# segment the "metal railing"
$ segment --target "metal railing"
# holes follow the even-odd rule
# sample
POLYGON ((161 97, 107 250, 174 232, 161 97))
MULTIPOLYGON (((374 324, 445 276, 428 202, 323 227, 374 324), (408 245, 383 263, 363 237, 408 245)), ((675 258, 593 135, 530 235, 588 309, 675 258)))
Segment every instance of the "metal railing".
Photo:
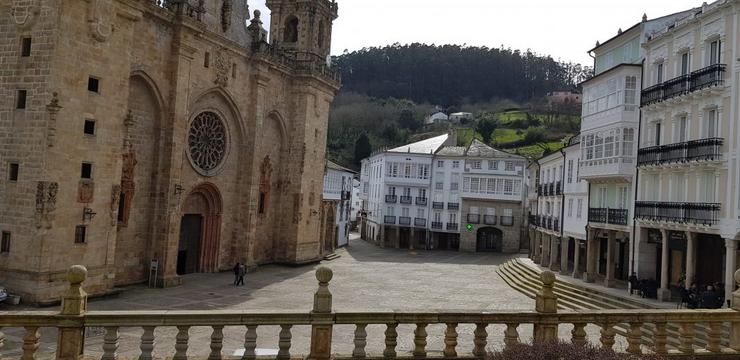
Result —
POLYGON ((467 214, 467 222, 473 224, 479 224, 480 222, 480 215, 478 214, 467 214))
POLYGON ((410 196, 401 196, 400 199, 400 203, 403 204, 412 204, 413 200, 414 199, 410 196))
POLYGON ((424 197, 416 197, 416 205, 425 206, 426 206, 428 202, 428 198, 424 197))
POLYGON ((426 227, 426 221, 428 221, 424 218, 415 218, 414 221, 414 226, 417 227, 426 227))
POLYGON ((433 202, 432 205, 433 209, 444 209, 444 202, 433 202))
POLYGON ((688 223, 709 226, 717 224, 720 216, 721 204, 717 203, 700 203, 678 202, 648 202, 643 201, 635 203, 635 218, 650 221, 659 221, 679 223, 688 223))
POLYGON ((483 223, 486 225, 496 225, 497 223, 497 217, 494 215, 484 215, 483 219, 483 223))
POLYGON ((447 209, 450 210, 459 210, 460 206, 460 204, 458 203, 447 203, 447 209))
MULTIPOLYGON (((502 346, 507 348, 520 344, 520 328, 531 328, 533 342, 570 341, 573 345, 582 346, 590 342, 595 346, 612 349, 617 333, 624 336, 629 354, 653 353, 666 356, 693 357, 699 348, 708 357, 737 353, 731 349, 740 349, 740 291, 731 294, 733 307, 729 309, 677 310, 671 309, 559 310, 555 275, 548 270, 538 275, 540 284, 534 297, 537 305, 534 310, 482 311, 386 311, 350 312, 333 310, 330 283, 334 275, 332 270, 323 266, 316 269, 317 289, 313 294, 315 300, 310 311, 282 311, 254 312, 247 310, 205 310, 86 311, 87 296, 81 285, 87 277, 87 270, 78 264, 68 273, 69 289, 64 293, 61 311, 0 311, 0 328, 21 331, 23 341, 11 341, 4 345, 22 354, 21 359, 51 358, 56 354, 58 359, 97 358, 111 360, 135 358, 152 360, 156 343, 157 357, 194 360, 231 358, 224 349, 224 339, 243 339, 244 359, 258 359, 257 343, 264 343, 265 327, 279 327, 274 358, 280 360, 295 358, 327 359, 334 358, 366 359, 371 354, 382 354, 382 358, 410 358, 398 350, 398 338, 413 338, 411 356, 416 359, 439 358, 481 359, 487 357, 489 340, 499 341, 500 336, 489 334, 489 329, 497 329, 503 336, 502 346), (50 328, 59 334, 49 345, 41 346, 41 330, 50 328), (103 335, 100 343, 85 342, 86 330, 99 329, 103 335), (585 328, 591 325, 601 328, 596 338, 590 341, 585 328), (441 353, 427 349, 428 341, 444 343, 441 353), (571 335, 563 338, 557 330, 560 325, 572 327, 571 335), (333 354, 331 350, 344 347, 347 341, 352 354, 333 354), (204 328, 211 336, 191 336, 191 331, 204 328), (446 326, 443 335, 435 331, 426 332, 428 327, 446 326), (311 327, 306 336, 294 328, 311 327), (122 331, 136 331, 136 336, 121 336, 122 331), (380 334, 381 339, 368 339, 368 334, 380 334), (305 342, 296 341, 295 337, 308 336, 305 342), (381 326, 382 332, 366 331, 381 326), (696 333, 696 328, 705 328, 706 332, 696 333), (467 326, 474 327, 473 331, 462 330, 467 326)), ((5 336, 0 331, 0 344, 4 344, 5 336)), ((740 280, 740 270, 733 277, 740 280)))
POLYGON ((388 215, 384 216, 384 223, 387 224, 395 224, 396 222, 396 217, 394 216, 386 216, 388 215))
POLYGON ((402 216, 398 218, 399 224, 400 225, 404 225, 409 226, 411 223, 411 217, 408 217, 402 216))
POLYGON ((646 106, 703 89, 711 87, 724 85, 724 79, 726 68, 726 64, 714 64, 695 71, 689 74, 682 75, 659 84, 646 88, 641 91, 641 106, 646 106))
POLYGON ((431 222, 431 228, 434 229, 442 229, 443 227, 443 223, 441 222, 431 222))
POLYGON ((459 229, 459 224, 457 223, 447 223, 446 225, 446 229, 451 231, 455 231, 459 229))
POLYGON ((652 166, 665 164, 684 163, 695 161, 716 161, 722 159, 722 149, 724 138, 707 138, 677 143, 669 144, 638 149, 637 166, 652 166))
POLYGON ((588 217, 589 222, 610 224, 617 225, 622 225, 627 226, 629 218, 627 209, 623 209, 617 208, 618 209, 608 208, 589 208, 588 217))
POLYGON ((512 216, 501 216, 500 219, 500 224, 503 226, 512 226, 514 222, 514 217, 512 216))
POLYGON ((396 203, 398 197, 395 195, 386 195, 385 198, 385 202, 388 203, 396 203))

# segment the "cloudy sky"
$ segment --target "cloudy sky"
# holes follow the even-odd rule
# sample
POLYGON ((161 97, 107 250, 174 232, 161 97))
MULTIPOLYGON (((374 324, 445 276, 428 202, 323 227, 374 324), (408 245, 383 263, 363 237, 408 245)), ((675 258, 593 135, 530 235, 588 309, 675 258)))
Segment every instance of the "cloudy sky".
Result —
MULTIPOLYGON (((371 46, 380 46, 389 44, 418 42, 440 44, 463 44, 493 47, 503 46, 524 50, 529 49, 542 54, 548 54, 563 60, 591 64, 592 60, 586 53, 598 40, 603 41, 615 35, 620 27, 625 29, 639 22, 644 12, 650 19, 701 5, 701 0, 625 0, 615 1, 593 0, 422 0, 338 0, 341 14, 334 25, 332 51, 335 55, 347 50, 351 51, 371 46)), ((270 11, 264 8, 264 0, 249 0, 251 9, 260 8, 265 15, 270 11)), ((270 17, 264 16, 266 26, 270 17)))

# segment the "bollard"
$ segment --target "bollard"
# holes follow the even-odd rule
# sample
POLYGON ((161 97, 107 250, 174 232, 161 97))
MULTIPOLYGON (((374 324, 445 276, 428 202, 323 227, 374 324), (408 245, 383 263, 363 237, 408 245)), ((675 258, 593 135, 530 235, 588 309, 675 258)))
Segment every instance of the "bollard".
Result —
POLYGON ((315 275, 319 283, 319 286, 314 296, 314 304, 312 312, 312 325, 311 342, 309 359, 315 359, 319 360, 330 359, 331 351, 333 323, 332 306, 332 295, 328 289, 328 285, 333 276, 332 270, 322 266, 317 269, 315 275))
POLYGON ((87 274, 87 269, 81 265, 74 265, 68 270, 67 279, 70 284, 69 288, 62 298, 61 312, 59 316, 65 319, 59 327, 56 358, 58 360, 78 360, 82 358, 84 347, 84 326, 83 317, 86 310, 87 300, 87 294, 82 288, 82 283, 86 280, 87 274))
POLYGON ((556 279, 554 273, 550 271, 543 271, 540 275, 540 279, 543 284, 541 289, 536 295, 536 312, 546 316, 541 316, 539 321, 534 326, 534 342, 545 342, 557 340, 557 318, 552 321, 548 321, 546 314, 557 314, 557 297, 552 290, 556 279))
MULTIPOLYGON (((740 323, 734 322, 736 323, 731 323, 730 340, 730 347, 735 350, 740 352, 740 323)), ((736 311, 740 311, 740 288, 731 294, 731 308, 736 311)), ((734 272, 734 279, 737 284, 740 285, 740 269, 734 272)))

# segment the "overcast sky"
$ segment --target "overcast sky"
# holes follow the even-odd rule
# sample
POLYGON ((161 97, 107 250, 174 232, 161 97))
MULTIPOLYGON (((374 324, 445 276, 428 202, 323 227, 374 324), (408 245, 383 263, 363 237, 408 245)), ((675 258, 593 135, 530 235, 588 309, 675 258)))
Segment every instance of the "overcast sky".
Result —
MULTIPOLYGON (((555 58, 591 65, 593 61, 585 52, 593 47, 597 40, 603 41, 614 36, 619 28, 626 29, 640 21, 644 12, 650 19, 702 5, 700 0, 625 0, 615 1, 593 0, 421 0, 336 0, 339 4, 339 17, 334 24, 333 32, 332 53, 338 55, 347 50, 351 51, 372 46, 381 46, 396 43, 463 44, 493 47, 504 46, 522 50, 531 49, 536 52, 551 55, 555 58)), ((252 9, 258 8, 268 15, 270 11, 264 8, 264 0, 248 0, 252 9)), ((265 27, 269 24, 269 16, 264 16, 265 27)))

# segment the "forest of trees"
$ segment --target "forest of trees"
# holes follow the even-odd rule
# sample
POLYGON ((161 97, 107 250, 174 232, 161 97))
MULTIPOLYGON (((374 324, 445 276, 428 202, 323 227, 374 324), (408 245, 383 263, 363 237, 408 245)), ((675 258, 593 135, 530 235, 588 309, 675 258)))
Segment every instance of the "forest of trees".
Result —
POLYGON ((581 82, 590 76, 591 68, 575 64, 556 61, 549 56, 538 55, 530 51, 522 51, 503 48, 474 47, 454 45, 435 46, 415 43, 408 45, 392 45, 380 48, 369 48, 347 53, 335 58, 334 62, 341 70, 343 78, 343 90, 381 98, 390 97, 446 106, 485 101, 496 98, 523 102, 555 90, 573 90, 581 82))

